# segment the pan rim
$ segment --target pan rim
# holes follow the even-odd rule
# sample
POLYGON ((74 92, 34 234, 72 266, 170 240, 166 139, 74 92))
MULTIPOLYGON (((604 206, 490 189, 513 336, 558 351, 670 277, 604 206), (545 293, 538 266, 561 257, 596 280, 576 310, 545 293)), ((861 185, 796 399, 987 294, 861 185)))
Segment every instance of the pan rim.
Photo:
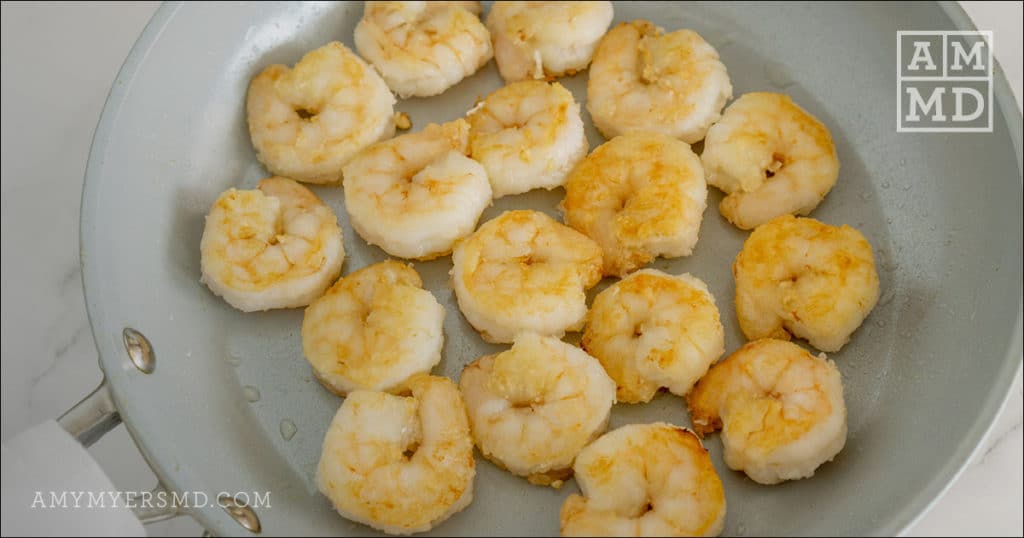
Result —
MULTIPOLYGON (((95 291, 90 294, 90 280, 96 278, 90 256, 82 254, 92 236, 88 224, 95 221, 94 206, 99 194, 96 180, 103 172, 102 156, 106 151, 112 129, 132 80, 151 49, 183 3, 174 2, 162 4, 145 27, 122 64, 107 96, 91 142, 84 180, 80 209, 79 258, 86 310, 101 369, 105 374, 102 344, 105 335, 96 309, 100 300, 95 291)), ((1006 346, 1000 376, 981 407, 975 423, 961 438, 952 456, 935 473, 930 481, 887 522, 883 523, 875 532, 884 535, 903 534, 926 514, 964 471, 981 447, 981 443, 994 428, 996 418, 1008 401, 1013 380, 1023 367, 1019 358, 1023 351, 1024 302, 1024 297, 1018 301, 1016 321, 1012 336, 1006 346)), ((122 405, 123 390, 116 378, 110 378, 109 386, 126 428, 143 457, 159 480, 172 491, 184 491, 187 485, 180 483, 170 464, 159 456, 159 450, 147 444, 145 436, 139 434, 132 424, 140 414, 131 406, 122 405)), ((1001 65, 994 62, 994 96, 1002 111, 1017 158, 1018 182, 1021 182, 1021 110, 1012 94, 1001 65)), ((950 19, 954 27, 964 30, 976 30, 973 22, 957 2, 945 1, 936 3, 950 19)), ((209 510, 189 508, 185 511, 206 529, 217 529, 231 524, 225 516, 217 517, 209 510)))

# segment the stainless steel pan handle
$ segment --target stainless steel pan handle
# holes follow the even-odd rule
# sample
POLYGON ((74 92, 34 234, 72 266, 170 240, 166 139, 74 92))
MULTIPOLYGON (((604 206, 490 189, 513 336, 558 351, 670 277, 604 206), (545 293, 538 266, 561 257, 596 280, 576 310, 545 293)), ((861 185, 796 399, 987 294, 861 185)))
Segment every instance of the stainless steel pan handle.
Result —
MULTIPOLYGON (((57 419, 59 425, 85 447, 91 446, 106 434, 121 424, 121 418, 111 395, 105 376, 97 388, 57 419)), ((155 499, 162 492, 164 497, 173 501, 163 506, 150 506, 151 503, 139 503, 140 494, 133 494, 126 497, 136 517, 144 524, 148 524, 169 519, 186 513, 175 501, 176 497, 170 494, 160 481, 151 491, 145 494, 155 499)))
MULTIPOLYGON (((58 425, 86 448, 92 445, 122 422, 105 376, 97 388, 57 419, 58 425)), ((132 511, 142 524, 148 524, 169 519, 186 513, 183 507, 176 501, 178 497, 172 494, 160 480, 151 491, 127 496, 132 511), (165 506, 157 506, 139 500, 145 497, 171 499, 165 506)), ((147 338, 140 332, 130 327, 123 330, 122 336, 127 356, 142 374, 152 374, 156 367, 156 354, 147 338)), ((242 527, 254 534, 261 532, 261 525, 258 517, 251 507, 241 504, 233 498, 226 496, 218 499, 218 503, 224 511, 242 527)))
POLYGON ((85 447, 91 446, 103 436, 121 423, 120 417, 104 377, 97 388, 57 419, 59 425, 85 447))

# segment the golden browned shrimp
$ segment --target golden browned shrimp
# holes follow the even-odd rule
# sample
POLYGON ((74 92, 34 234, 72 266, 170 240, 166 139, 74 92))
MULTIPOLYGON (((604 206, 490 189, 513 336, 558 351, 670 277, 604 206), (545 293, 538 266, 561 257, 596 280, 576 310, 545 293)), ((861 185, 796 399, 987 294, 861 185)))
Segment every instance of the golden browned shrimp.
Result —
POLYGON ((736 284, 736 309, 740 327, 749 340, 771 337, 789 340, 790 334, 807 340, 818 349, 829 352, 838 351, 849 339, 875 305, 879 296, 879 282, 871 246, 860 232, 849 226, 834 227, 811 219, 783 215, 760 226, 751 233, 734 263, 733 272, 736 284))
POLYGON ((775 339, 762 339, 747 344, 713 367, 699 382, 687 399, 695 429, 702 434, 721 429, 725 461, 730 468, 743 471, 752 479, 763 484, 773 484, 783 481, 810 477, 821 464, 832 460, 844 446, 847 432, 847 419, 840 373, 832 361, 814 356, 795 344, 775 339))
POLYGON ((839 170, 839 164, 830 133, 822 123, 797 105, 786 95, 771 93, 750 93, 742 96, 727 108, 721 120, 709 129, 704 144, 702 159, 708 183, 724 191, 727 195, 720 204, 720 211, 725 218, 741 229, 751 229, 777 216, 785 214, 807 215, 820 203, 836 182, 839 170))
POLYGON ((474 440, 484 456, 517 475, 525 476, 531 483, 559 487, 571 473, 572 462, 581 449, 605 430, 615 398, 615 385, 595 359, 579 348, 552 337, 543 337, 534 333, 520 333, 511 349, 498 354, 485 356, 466 366, 458 383, 468 409, 474 440))
POLYGON ((492 5, 486 21, 494 42, 494 54, 500 73, 506 82, 554 77, 574 74, 586 68, 590 62, 599 41, 608 29, 613 17, 613 4, 608 1, 497 1, 492 5))
POLYGON ((250 135, 259 159, 272 173, 310 183, 335 183, 341 180, 343 166, 357 153, 370 144, 392 136, 395 128, 393 113, 394 97, 375 71, 341 43, 333 42, 308 53, 292 68, 282 65, 270 65, 251 81, 249 88, 246 108, 250 135))
POLYGON ((580 453, 573 467, 582 495, 571 494, 563 504, 560 516, 562 536, 717 536, 723 528, 726 506, 722 484, 707 452, 693 432, 665 423, 627 425, 603 435, 580 453))
POLYGON ((340 395, 360 389, 400 392, 406 389, 405 381, 416 374, 426 373, 440 361, 443 342, 444 309, 429 291, 423 289, 420 277, 412 267, 392 260, 387 260, 358 270, 338 280, 329 290, 306 309, 301 328, 303 351, 316 376, 326 388, 340 395))
POLYGON ((560 337, 566 332, 582 328, 586 312, 586 291, 600 280, 601 254, 599 246, 584 235, 537 211, 517 210, 508 211, 485 223, 469 237, 459 243, 454 249, 451 281, 460 309, 467 319, 486 341, 496 343, 511 343, 517 333, 526 331, 560 337))
POLYGON ((454 383, 445 377, 419 375, 409 381, 410 396, 400 396, 381 392, 361 390, 351 393, 344 401, 331 423, 323 442, 316 480, 319 488, 343 517, 392 534, 407 534, 426 531, 468 506, 472 500, 475 462, 465 406, 454 383))
POLYGON ((721 110, 732 95, 732 88, 727 71, 714 48, 695 32, 688 30, 679 30, 667 33, 649 21, 637 20, 618 24, 602 38, 590 68, 587 96, 587 108, 596 127, 608 138, 631 132, 655 132, 676 138, 691 144, 703 139, 708 128, 721 117, 721 110))
POLYGON ((594 300, 582 340, 583 348, 597 358, 617 384, 617 397, 619 401, 634 403, 650 401, 661 387, 667 387, 673 394, 685 395, 693 385, 724 352, 724 333, 714 298, 703 281, 689 274, 671 275, 652 269, 643 269, 633 273, 599 293, 594 300))
POLYGON ((308 189, 296 182, 286 178, 272 177, 261 181, 257 189, 249 190, 230 189, 220 195, 207 216, 200 247, 202 280, 211 290, 237 309, 247 312, 262 310, 305 306, 320 296, 340 273, 345 254, 341 231, 333 211, 308 189))
POLYGON ((379 71, 390 88, 401 97, 425 97, 439 94, 475 72, 490 60, 493 54, 489 32, 479 18, 480 2, 369 1, 365 3, 363 17, 355 28, 354 38, 357 50, 379 71))
POLYGON ((604 258, 603 274, 623 276, 659 256, 674 257, 690 255, 696 243, 706 205, 707 189, 700 160, 687 144, 667 136, 653 133, 634 133, 616 137, 597 148, 570 173, 565 185, 566 195, 561 204, 567 224, 594 239, 602 247, 604 258))

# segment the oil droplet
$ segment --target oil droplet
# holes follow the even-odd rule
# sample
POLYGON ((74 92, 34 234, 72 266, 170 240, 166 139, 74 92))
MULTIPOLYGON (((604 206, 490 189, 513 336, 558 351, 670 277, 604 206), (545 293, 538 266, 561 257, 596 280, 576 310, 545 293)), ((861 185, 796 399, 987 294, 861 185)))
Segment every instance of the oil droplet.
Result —
POLYGON ((887 180, 885 181, 883 181, 882 185, 881 185, 883 189, 888 189, 891 185, 891 183, 887 180))
POLYGON ((739 536, 744 536, 746 533, 746 529, 745 525, 741 524, 737 527, 736 531, 736 535, 739 536))
POLYGON ((243 392, 245 397, 248 402, 255 402, 259 401, 261 396, 258 388, 254 386, 250 385, 243 386, 243 392))
POLYGON ((880 319, 875 322, 876 326, 880 328, 885 327, 886 324, 885 321, 880 319))
POLYGON ((234 366, 238 366, 240 364, 241 360, 239 356, 232 352, 227 357, 227 361, 230 365, 234 366))
POLYGON ((730 45, 734 42, 732 35, 727 33, 722 35, 719 39, 717 45, 713 46, 717 49, 722 49, 730 45))
POLYGON ((793 85, 794 81, 789 76, 784 65, 780 63, 770 61, 764 64, 764 73, 769 82, 777 88, 786 88, 793 85))
POLYGON ((911 185, 912 184, 908 183, 904 185, 902 189, 904 191, 908 191, 911 189, 911 185))
POLYGON ((865 192, 860 195, 860 198, 865 201, 871 200, 872 196, 870 192, 865 192))
POLYGON ((900 202, 898 205, 898 209, 904 209, 906 206, 905 202, 900 202))
POLYGON ((280 433, 282 438, 286 441, 290 441, 294 436, 297 430, 297 428, 293 421, 289 419, 283 419, 280 423, 280 433))
POLYGON ((904 166, 906 163, 906 159, 900 159, 899 164, 901 165, 899 166, 904 166))
POLYGON ((878 302, 878 306, 884 306, 890 303, 894 298, 896 294, 894 286, 888 286, 885 291, 882 295, 878 302))

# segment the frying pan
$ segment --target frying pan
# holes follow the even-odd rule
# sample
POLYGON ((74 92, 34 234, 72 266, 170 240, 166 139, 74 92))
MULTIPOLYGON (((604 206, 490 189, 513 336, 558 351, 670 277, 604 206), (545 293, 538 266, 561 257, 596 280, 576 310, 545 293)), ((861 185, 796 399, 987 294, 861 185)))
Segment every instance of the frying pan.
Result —
MULTIPOLYGON (((874 245, 883 291, 878 305, 844 350, 832 355, 841 371, 850 415, 847 447, 811 479, 764 487, 725 467, 717 435, 705 441, 725 486, 728 503, 726 534, 895 534, 911 524, 952 481, 991 424, 1020 365, 1022 273, 1021 117, 1000 69, 995 69, 992 133, 896 133, 896 30, 973 29, 969 20, 956 4, 704 4, 624 3, 616 6, 616 22, 644 17, 668 29, 694 28, 719 50, 738 94, 758 90, 786 92, 831 128, 842 167, 839 182, 813 216, 826 222, 857 226, 874 245)), ((265 534, 361 535, 371 529, 341 519, 317 492, 313 479, 323 433, 341 401, 318 385, 300 350, 301 309, 244 314, 233 309, 199 283, 199 243, 205 214, 218 193, 232 186, 250 188, 268 173, 257 163, 248 137, 243 104, 249 78, 271 63, 293 64, 306 51, 335 39, 349 44, 361 4, 212 3, 163 5, 136 43, 114 83, 93 141, 82 201, 81 261, 87 305, 106 383, 62 421, 84 440, 93 439, 121 418, 166 490, 271 492, 271 507, 225 510, 215 505, 188 509, 189 514, 217 535, 247 535, 258 527, 265 534)), ((560 501, 577 488, 572 482, 560 490, 532 486, 479 458, 474 503, 436 529, 437 534, 556 534, 560 501)), ((746 236, 718 215, 719 192, 712 190, 699 244, 691 257, 653 262, 652 266, 675 273, 688 271, 704 279, 719 301, 729 352, 744 342, 735 322, 730 265, 746 236)), ((457 378, 464 364, 503 348, 483 343, 461 316, 447 283, 450 257, 416 265, 426 285, 446 308, 444 359, 434 372, 457 378)), ((493 63, 441 96, 399 102, 418 128, 462 115, 478 97, 502 85, 493 63)), ((659 420, 689 425, 681 398, 663 394, 645 406, 616 405, 611 425, 659 420)), ((337 187, 316 187, 315 191, 334 209, 345 231, 346 273, 387 257, 352 233, 337 187)), ((535 208, 553 215, 561 190, 501 198, 483 215, 486 220, 509 208, 535 208)), ((585 73, 561 81, 584 103, 585 73)), ((603 139, 588 126, 592 148, 603 139)))

